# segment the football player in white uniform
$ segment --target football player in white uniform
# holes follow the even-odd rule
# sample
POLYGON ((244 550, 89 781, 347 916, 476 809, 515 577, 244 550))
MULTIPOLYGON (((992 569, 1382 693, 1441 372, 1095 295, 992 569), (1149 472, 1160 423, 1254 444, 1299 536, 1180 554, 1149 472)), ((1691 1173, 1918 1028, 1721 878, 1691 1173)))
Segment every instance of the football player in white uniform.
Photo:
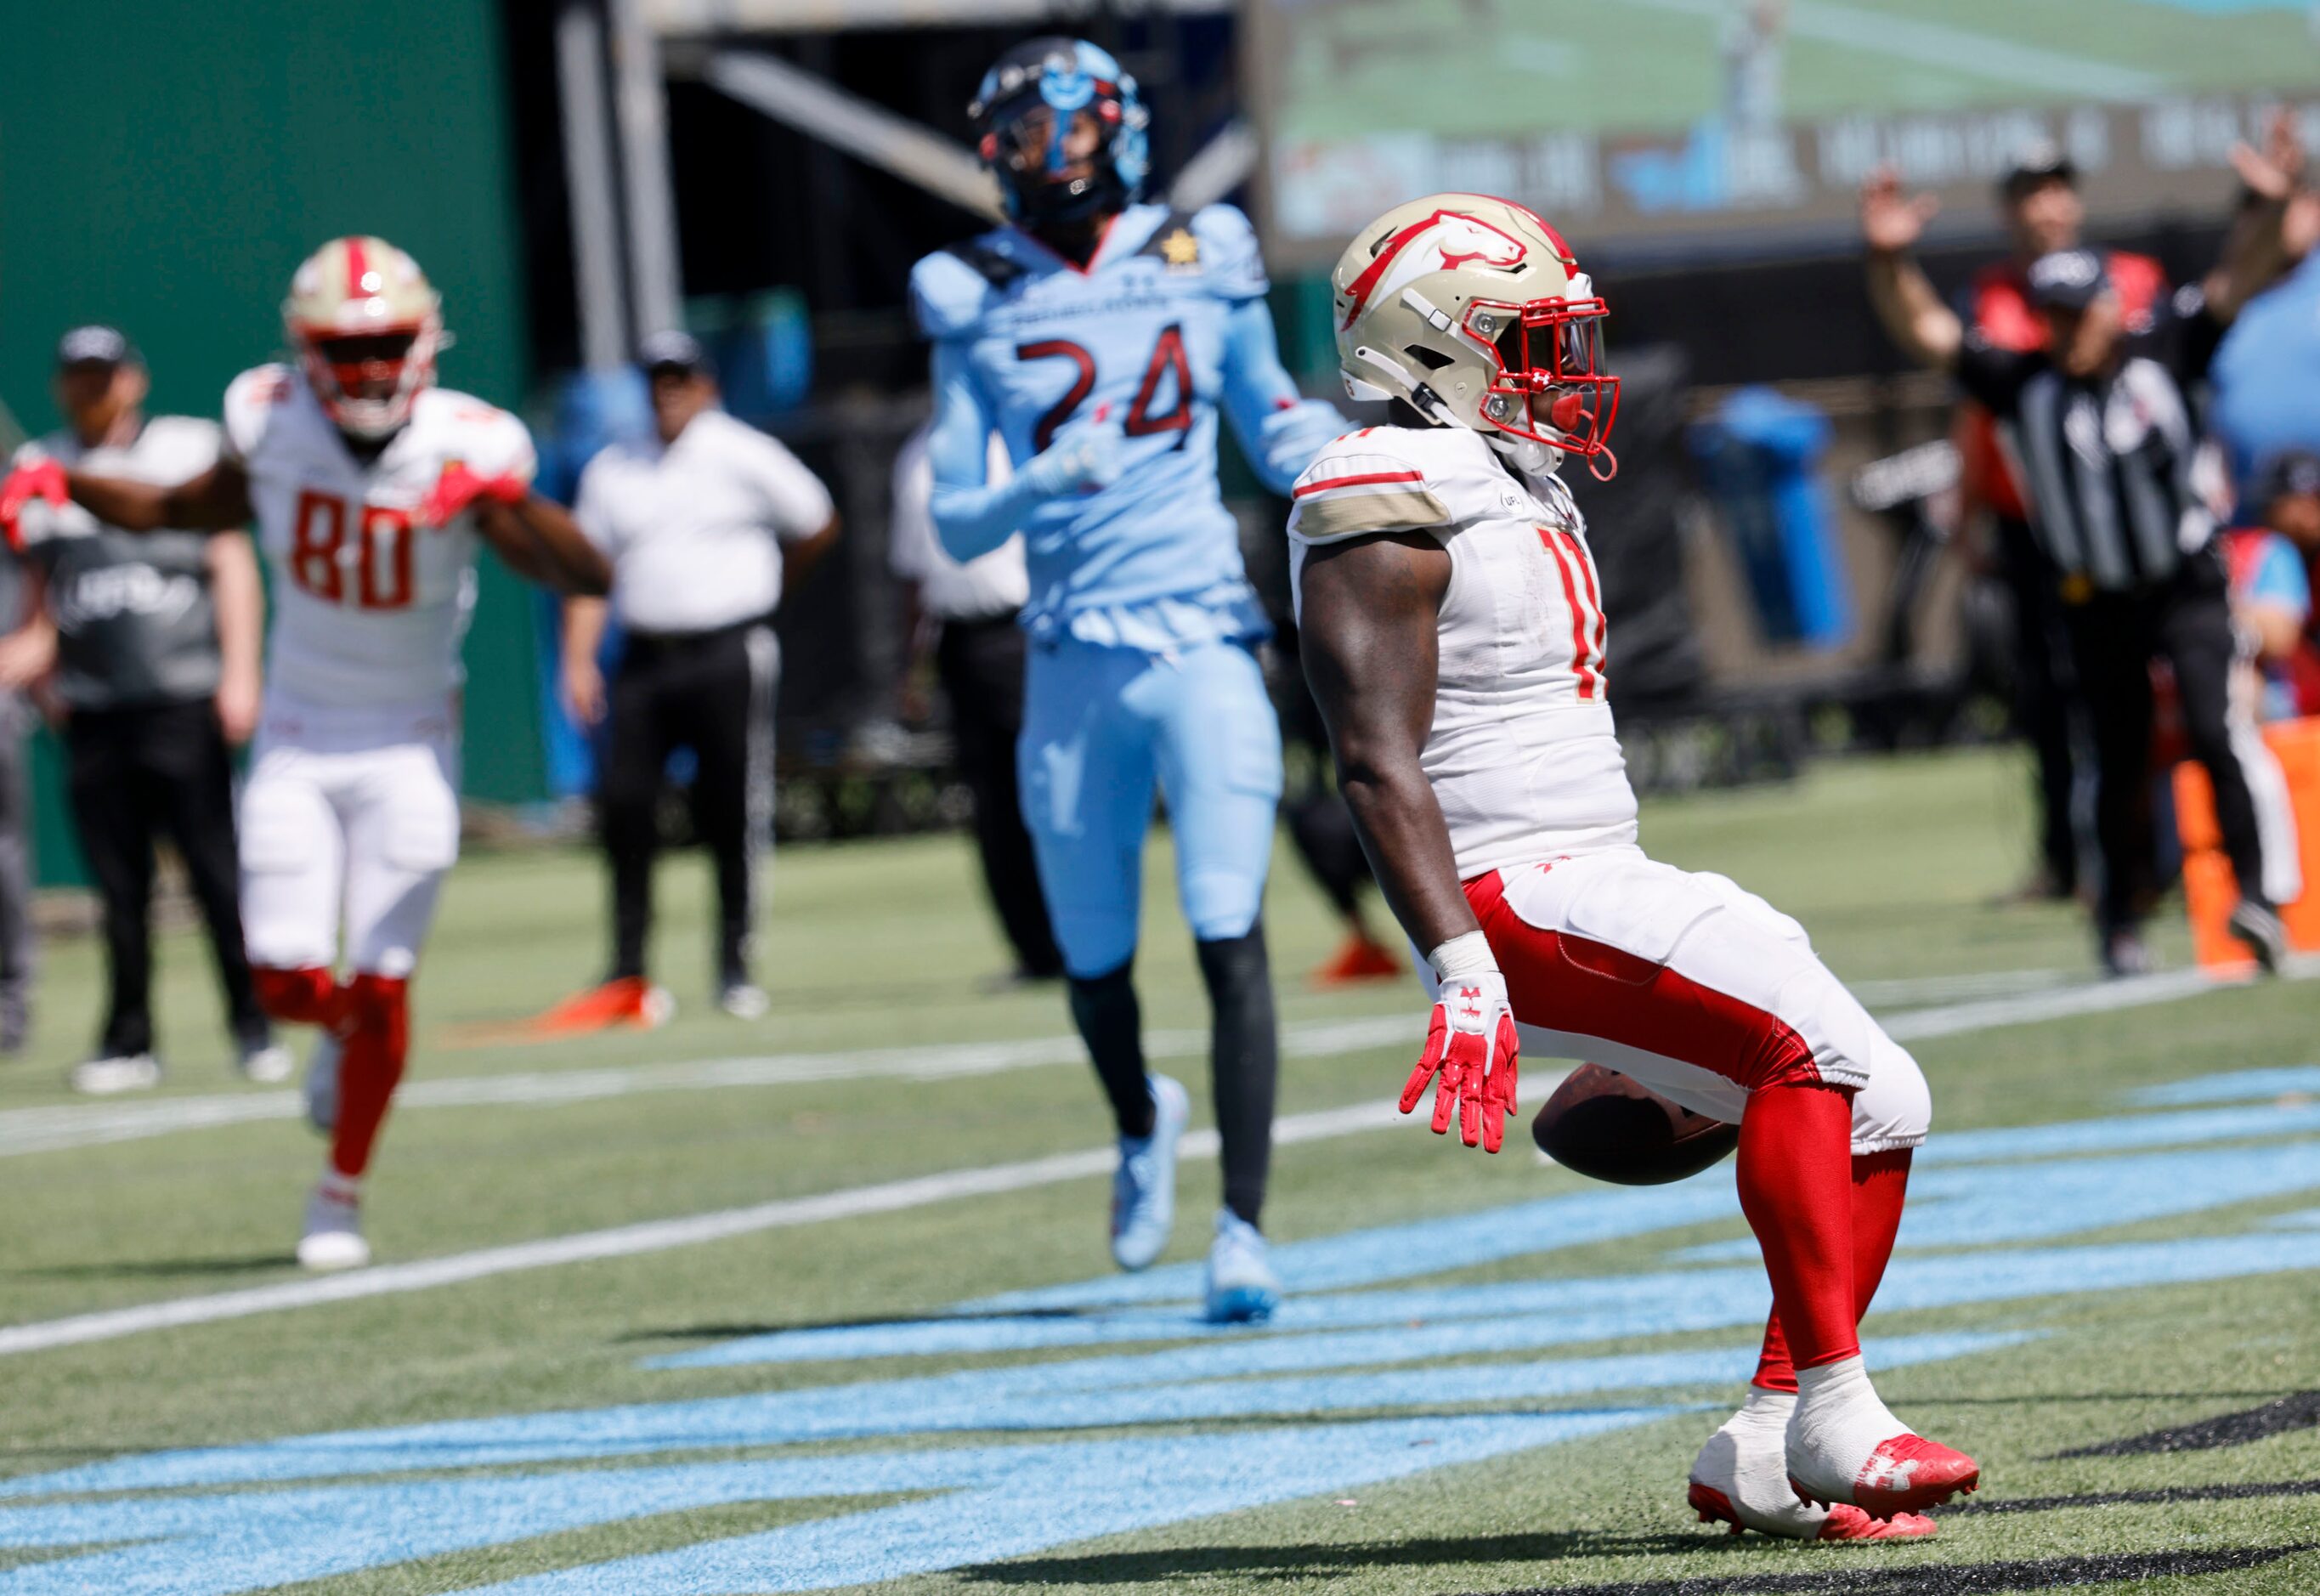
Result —
POLYGON ((1400 401, 1410 425, 1362 430, 1325 449, 1295 488, 1291 539, 1304 666, 1329 728, 1341 782, 1385 895, 1439 983, 1428 1040, 1401 1098, 1408 1112, 1438 1075, 1432 1127, 1496 1151, 1512 1111, 1521 1034, 1546 1055, 1600 1061, 1687 1107, 1740 1126, 1737 1184, 1772 1280, 1774 1310, 1746 1406, 1704 1446, 1691 1472, 1690 1501, 1702 1516, 1799 1539, 1930 1535, 1922 1510, 1979 1483, 1973 1460, 1912 1432, 1880 1401, 1864 1371, 1855 1328, 1891 1252, 1911 1155, 1930 1122, 1929 1095, 1917 1066, 1816 957, 1800 926, 1726 878, 1658 865, 1637 847, 1636 809, 1605 695, 1605 617, 1583 524, 1555 468, 1569 456, 1606 470, 1618 386, 1600 363, 1604 304, 1555 231, 1523 207, 1473 195, 1440 195, 1394 209, 1361 231, 1333 276, 1341 361, 1355 398, 1400 401))
POLYGON ((507 412, 435 385, 435 356, 445 341, 438 295, 409 255, 376 237, 344 237, 326 244, 297 269, 283 314, 298 364, 260 366, 234 379, 224 398, 224 451, 215 467, 173 488, 88 476, 41 459, 21 466, 0 489, 0 517, 13 539, 37 534, 48 505, 68 498, 123 530, 257 528, 274 576, 266 699, 240 814, 245 934, 262 1002, 276 1018, 324 1029, 309 1102, 332 1137, 329 1159, 307 1205, 299 1262, 316 1270, 361 1266, 370 1256, 358 1220, 359 1185, 408 1049, 406 987, 458 840, 457 765, 460 645, 475 602, 476 547, 485 542, 517 573, 564 592, 603 594, 611 580, 606 563, 560 508, 529 491, 536 460, 526 428, 507 412))

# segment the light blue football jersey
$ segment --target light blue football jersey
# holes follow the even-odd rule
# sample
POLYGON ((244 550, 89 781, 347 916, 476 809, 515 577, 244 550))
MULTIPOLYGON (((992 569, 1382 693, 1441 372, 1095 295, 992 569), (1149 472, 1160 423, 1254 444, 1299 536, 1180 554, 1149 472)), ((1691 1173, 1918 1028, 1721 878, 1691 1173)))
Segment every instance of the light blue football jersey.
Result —
POLYGON ((1295 400, 1271 348, 1268 321, 1262 360, 1239 361, 1232 331, 1236 312, 1266 293, 1267 282, 1253 229, 1239 210, 1218 204, 1189 214, 1139 204, 1116 217, 1089 269, 1080 269, 1020 231, 1003 227, 920 260, 912 274, 913 307, 923 335, 965 352, 982 404, 1018 466, 1042 451, 1065 423, 1101 416, 1123 426, 1125 470, 1110 488, 1048 502, 1030 512, 1023 527, 1032 594, 1025 616, 1033 628, 1177 600, 1246 612, 1245 630, 1262 629, 1247 593, 1236 522, 1219 498, 1216 458, 1219 404, 1231 404, 1245 433, 1261 411, 1295 400), (1243 376, 1240 364, 1267 368, 1243 376))

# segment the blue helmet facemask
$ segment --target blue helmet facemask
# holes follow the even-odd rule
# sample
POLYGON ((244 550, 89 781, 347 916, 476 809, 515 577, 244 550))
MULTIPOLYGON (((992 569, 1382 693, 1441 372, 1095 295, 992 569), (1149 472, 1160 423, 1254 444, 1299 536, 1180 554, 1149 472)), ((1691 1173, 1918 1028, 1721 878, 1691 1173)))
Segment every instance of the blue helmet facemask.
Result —
POLYGON ((1148 166, 1146 129, 1149 119, 1134 84, 1109 53, 1085 41, 1058 37, 1035 40, 1010 50, 985 75, 970 111, 981 131, 981 154, 997 179, 1009 218, 1020 222, 1067 222, 1126 205, 1138 196, 1148 166), (1102 131, 1087 176, 1068 179, 1067 141, 1081 113, 1094 115, 1102 131))

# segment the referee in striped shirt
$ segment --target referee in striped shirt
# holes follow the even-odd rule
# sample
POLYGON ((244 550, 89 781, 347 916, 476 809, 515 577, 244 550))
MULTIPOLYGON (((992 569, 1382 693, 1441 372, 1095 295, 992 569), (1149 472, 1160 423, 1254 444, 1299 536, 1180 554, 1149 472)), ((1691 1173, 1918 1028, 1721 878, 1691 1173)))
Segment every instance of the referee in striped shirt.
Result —
POLYGON ((2032 528, 2056 586, 2097 747, 2097 836, 2104 869, 2096 923, 2105 967, 2119 975, 2149 967, 2138 924, 2153 892, 2149 768, 2153 708, 2148 666, 2155 656, 2171 663, 2190 747, 2213 783, 2218 822, 2242 893, 2229 926, 2267 970, 2285 953, 2285 930, 2263 892, 2263 846, 2249 776, 2230 727, 2229 677, 2237 649, 2213 511, 2194 478, 2204 440, 2189 391, 2201 378, 2232 313, 2278 265, 2278 205, 2252 207, 2218 269, 2128 326, 2099 251, 2069 248, 2043 256, 2027 269, 2028 297, 2048 323, 2044 349, 2008 351, 1966 330, 1907 254, 1931 213, 1930 201, 1905 198, 1889 172, 1863 189, 1862 215, 1871 300, 1891 337, 1925 364, 1949 370, 1993 414, 2028 493, 2032 528))

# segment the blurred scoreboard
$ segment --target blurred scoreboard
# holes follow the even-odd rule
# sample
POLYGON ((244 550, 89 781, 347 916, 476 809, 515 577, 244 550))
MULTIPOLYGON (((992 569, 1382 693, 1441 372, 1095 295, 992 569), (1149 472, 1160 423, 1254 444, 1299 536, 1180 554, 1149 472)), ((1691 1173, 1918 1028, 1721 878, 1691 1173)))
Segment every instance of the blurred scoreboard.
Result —
POLYGON ((2320 151, 2320 5, 2303 0, 1246 0, 1250 85, 1266 143, 1263 178, 1269 250, 1281 265, 1327 263, 1355 229, 1391 203, 1437 189, 1489 192, 1530 204, 1578 240, 1663 248, 1670 256, 1826 248, 1850 233, 1854 191, 1869 170, 1890 161, 1908 184, 1941 192, 1951 220, 1991 226, 1990 184, 2025 147, 2049 141, 2078 164, 2093 216, 2120 222, 2183 209, 2211 215, 2232 190, 2220 171, 2232 141, 2256 134, 2272 105, 2297 107, 2310 147, 2320 151))

